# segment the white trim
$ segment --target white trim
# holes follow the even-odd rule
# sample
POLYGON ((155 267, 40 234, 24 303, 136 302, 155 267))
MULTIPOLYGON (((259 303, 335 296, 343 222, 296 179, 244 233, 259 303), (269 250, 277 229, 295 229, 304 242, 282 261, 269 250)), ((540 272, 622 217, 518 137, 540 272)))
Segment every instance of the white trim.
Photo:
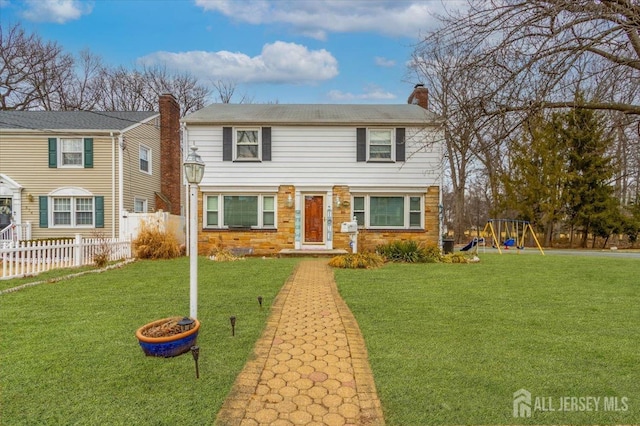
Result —
POLYGON ((49 192, 48 195, 50 197, 93 197, 93 193, 83 188, 75 187, 62 187, 49 192))
POLYGON ((152 175, 153 168, 152 167, 152 163, 153 153, 152 148, 142 143, 139 143, 138 163, 138 167, 139 171, 143 173, 148 175, 152 175), (148 155, 147 162, 148 170, 144 170, 141 168, 142 152, 144 149, 147 153, 148 155))
MULTIPOLYGON (((248 127, 241 126, 243 127, 233 127, 233 150, 232 157, 233 161, 238 162, 257 162, 262 161, 262 128, 258 127, 246 126, 248 127), (237 136, 239 131, 255 131, 257 134, 257 142, 256 142, 258 150, 257 157, 241 158, 238 157, 238 145, 237 136)), ((246 146, 253 146, 253 144, 248 145, 246 146)))
POLYGON ((277 193, 279 188, 278 186, 269 186, 252 185, 248 186, 199 186, 201 192, 226 193, 261 193, 270 192, 277 193))

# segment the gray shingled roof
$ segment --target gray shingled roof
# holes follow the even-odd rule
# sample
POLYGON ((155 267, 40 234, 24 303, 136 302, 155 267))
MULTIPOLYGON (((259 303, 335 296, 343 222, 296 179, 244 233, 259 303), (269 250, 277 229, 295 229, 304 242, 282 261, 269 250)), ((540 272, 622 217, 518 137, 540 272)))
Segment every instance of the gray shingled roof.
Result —
POLYGON ((158 114, 157 112, 127 111, 113 112, 93 111, 0 111, 0 129, 25 130, 107 130, 120 131, 132 126, 158 114))
POLYGON ((184 117, 181 121, 190 124, 291 124, 296 125, 313 124, 336 125, 366 125, 375 124, 430 125, 439 124, 439 119, 437 115, 416 105, 402 104, 367 105, 363 104, 354 105, 336 104, 213 104, 184 117))

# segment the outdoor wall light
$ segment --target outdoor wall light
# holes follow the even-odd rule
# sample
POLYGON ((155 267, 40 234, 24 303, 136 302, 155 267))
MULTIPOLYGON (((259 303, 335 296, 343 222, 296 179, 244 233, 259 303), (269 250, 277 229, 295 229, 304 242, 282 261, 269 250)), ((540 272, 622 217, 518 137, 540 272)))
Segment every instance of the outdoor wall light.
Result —
POLYGON ((285 203, 285 206, 288 208, 292 208, 294 206, 294 202, 293 198, 291 194, 289 194, 287 199, 285 203))
POLYGON ((339 196, 336 196, 335 200, 335 204, 336 208, 340 208, 342 205, 342 203, 339 196))

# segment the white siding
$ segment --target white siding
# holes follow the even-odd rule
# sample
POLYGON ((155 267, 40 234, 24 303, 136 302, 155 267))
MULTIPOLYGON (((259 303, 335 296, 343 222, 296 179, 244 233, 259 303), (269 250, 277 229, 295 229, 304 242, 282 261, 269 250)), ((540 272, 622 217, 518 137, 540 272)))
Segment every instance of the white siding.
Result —
POLYGON ((439 186, 441 175, 441 134, 433 128, 420 129, 406 128, 406 161, 389 163, 356 162, 356 127, 323 127, 277 126, 272 127, 272 160, 258 163, 222 161, 222 126, 188 126, 188 144, 195 143, 206 166, 204 178, 201 185, 205 191, 208 187, 231 186, 249 187, 256 186, 275 186, 285 184, 300 186, 309 185, 343 185, 382 188, 439 186))

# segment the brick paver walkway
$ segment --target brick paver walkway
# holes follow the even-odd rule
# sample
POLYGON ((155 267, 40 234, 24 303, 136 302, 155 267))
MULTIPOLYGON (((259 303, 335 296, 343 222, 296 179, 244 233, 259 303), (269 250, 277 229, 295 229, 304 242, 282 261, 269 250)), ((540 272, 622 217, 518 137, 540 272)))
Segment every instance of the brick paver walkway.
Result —
POLYGON ((249 361, 236 380, 232 391, 217 416, 216 425, 384 425, 383 415, 368 362, 366 349, 358 326, 352 314, 338 293, 332 271, 325 260, 303 260, 276 298, 264 333, 256 345, 255 358, 249 361))

